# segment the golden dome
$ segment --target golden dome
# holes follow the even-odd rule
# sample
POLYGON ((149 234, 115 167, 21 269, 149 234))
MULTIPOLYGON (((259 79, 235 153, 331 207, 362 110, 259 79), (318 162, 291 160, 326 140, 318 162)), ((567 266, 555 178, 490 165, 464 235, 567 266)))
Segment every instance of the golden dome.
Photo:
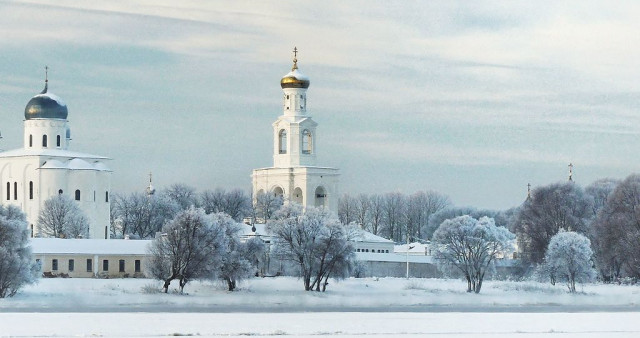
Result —
POLYGON ((294 51, 293 65, 292 70, 281 79, 281 88, 285 89, 286 88, 308 88, 310 84, 309 78, 298 71, 297 60, 297 53, 298 51, 296 47, 294 47, 294 51))

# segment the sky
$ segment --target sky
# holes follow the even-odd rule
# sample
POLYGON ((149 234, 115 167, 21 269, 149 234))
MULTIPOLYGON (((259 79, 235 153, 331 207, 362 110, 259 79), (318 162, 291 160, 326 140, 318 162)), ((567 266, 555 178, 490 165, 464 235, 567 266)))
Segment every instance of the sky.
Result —
POLYGON ((156 188, 182 182, 198 189, 239 188, 251 191, 251 169, 272 166, 272 124, 282 113, 280 78, 290 70, 293 46, 299 48, 298 68, 312 80, 308 94, 308 112, 318 124, 317 165, 341 168, 341 194, 435 191, 448 195, 455 205, 504 210, 525 200, 528 182, 534 187, 567 180, 569 162, 574 165, 574 181, 584 186, 602 177, 623 178, 639 170, 640 79, 640 4, 635 2, 573 1, 456 2, 452 1, 185 1, 29 1, 0 1, 0 142, 0 150, 22 147, 24 106, 44 85, 44 66, 49 65, 49 89, 67 103, 73 141, 69 149, 111 157, 112 192, 142 191, 148 182, 148 173, 152 171, 156 188))

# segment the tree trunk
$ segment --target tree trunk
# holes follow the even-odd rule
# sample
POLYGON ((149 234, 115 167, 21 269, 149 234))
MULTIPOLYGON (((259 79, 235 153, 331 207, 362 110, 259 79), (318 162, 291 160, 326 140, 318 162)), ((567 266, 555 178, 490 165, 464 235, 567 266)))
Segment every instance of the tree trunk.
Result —
POLYGON ((169 278, 164 281, 163 290, 164 293, 168 293, 168 287, 169 287, 171 282, 173 279, 174 278, 169 278))
POLYGON ((231 280, 231 279, 227 277, 226 279, 225 277, 228 287, 228 291, 234 291, 235 287, 235 282, 231 280))

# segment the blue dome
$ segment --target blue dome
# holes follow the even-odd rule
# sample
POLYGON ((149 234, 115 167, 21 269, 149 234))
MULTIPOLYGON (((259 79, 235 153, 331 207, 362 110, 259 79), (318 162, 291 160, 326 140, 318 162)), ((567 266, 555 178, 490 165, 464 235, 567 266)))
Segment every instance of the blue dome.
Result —
POLYGON ((61 98, 54 94, 47 92, 47 87, 45 84, 45 89, 39 94, 35 96, 30 100, 25 108, 25 118, 26 120, 42 118, 51 119, 67 119, 68 114, 68 110, 66 105, 61 98))

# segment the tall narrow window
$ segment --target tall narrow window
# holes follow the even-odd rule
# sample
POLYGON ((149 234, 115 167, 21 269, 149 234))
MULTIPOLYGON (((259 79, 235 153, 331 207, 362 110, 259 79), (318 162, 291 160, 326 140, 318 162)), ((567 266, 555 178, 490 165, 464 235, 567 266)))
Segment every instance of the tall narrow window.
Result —
POLYGON ((125 260, 119 260, 119 272, 125 272, 125 260))
POLYGON ((57 271, 58 269, 58 259, 53 259, 52 262, 52 270, 57 271))
POLYGON ((93 200, 95 203, 96 199, 96 191, 93 191, 93 200))
POLYGON ((91 272, 92 270, 92 259, 87 259, 86 262, 86 270, 87 272, 91 272))
POLYGON ((29 184, 29 199, 32 200, 33 200, 33 181, 30 181, 29 184))
POLYGON ((75 192, 75 199, 76 201, 80 201, 81 197, 81 194, 79 189, 78 188, 75 192))
POLYGON ((302 153, 305 154, 311 154, 312 150, 312 135, 310 131, 308 130, 304 130, 302 136, 302 153))
POLYGON ((70 272, 74 271, 75 264, 74 259, 69 259, 68 264, 68 271, 70 272))
POLYGON ((32 147, 33 145, 33 135, 30 134, 29 137, 29 147, 32 147))
POLYGON ((135 272, 141 272, 141 260, 135 260, 134 264, 135 272))
POLYGON ((10 200, 10 182, 7 182, 6 187, 6 199, 9 200, 10 200))
POLYGON ((30 226, 31 238, 35 237, 34 236, 34 226, 32 223, 30 226))
POLYGON ((284 129, 279 132, 279 153, 282 154, 286 154, 287 152, 287 133, 284 129))
POLYGON ((106 271, 110 270, 109 269, 109 261, 107 260, 103 260, 103 269, 101 270, 106 271))
POLYGON ((47 147, 47 135, 43 135, 42 141, 42 145, 43 147, 47 147))
POLYGON ((59 135, 57 135, 56 142, 56 146, 59 147, 61 146, 61 136, 59 135))
POLYGON ((109 193, 107 190, 105 193, 105 202, 109 202, 109 193))
POLYGON ((17 188, 18 187, 17 182, 14 182, 14 200, 17 200, 18 199, 18 195, 17 188))

